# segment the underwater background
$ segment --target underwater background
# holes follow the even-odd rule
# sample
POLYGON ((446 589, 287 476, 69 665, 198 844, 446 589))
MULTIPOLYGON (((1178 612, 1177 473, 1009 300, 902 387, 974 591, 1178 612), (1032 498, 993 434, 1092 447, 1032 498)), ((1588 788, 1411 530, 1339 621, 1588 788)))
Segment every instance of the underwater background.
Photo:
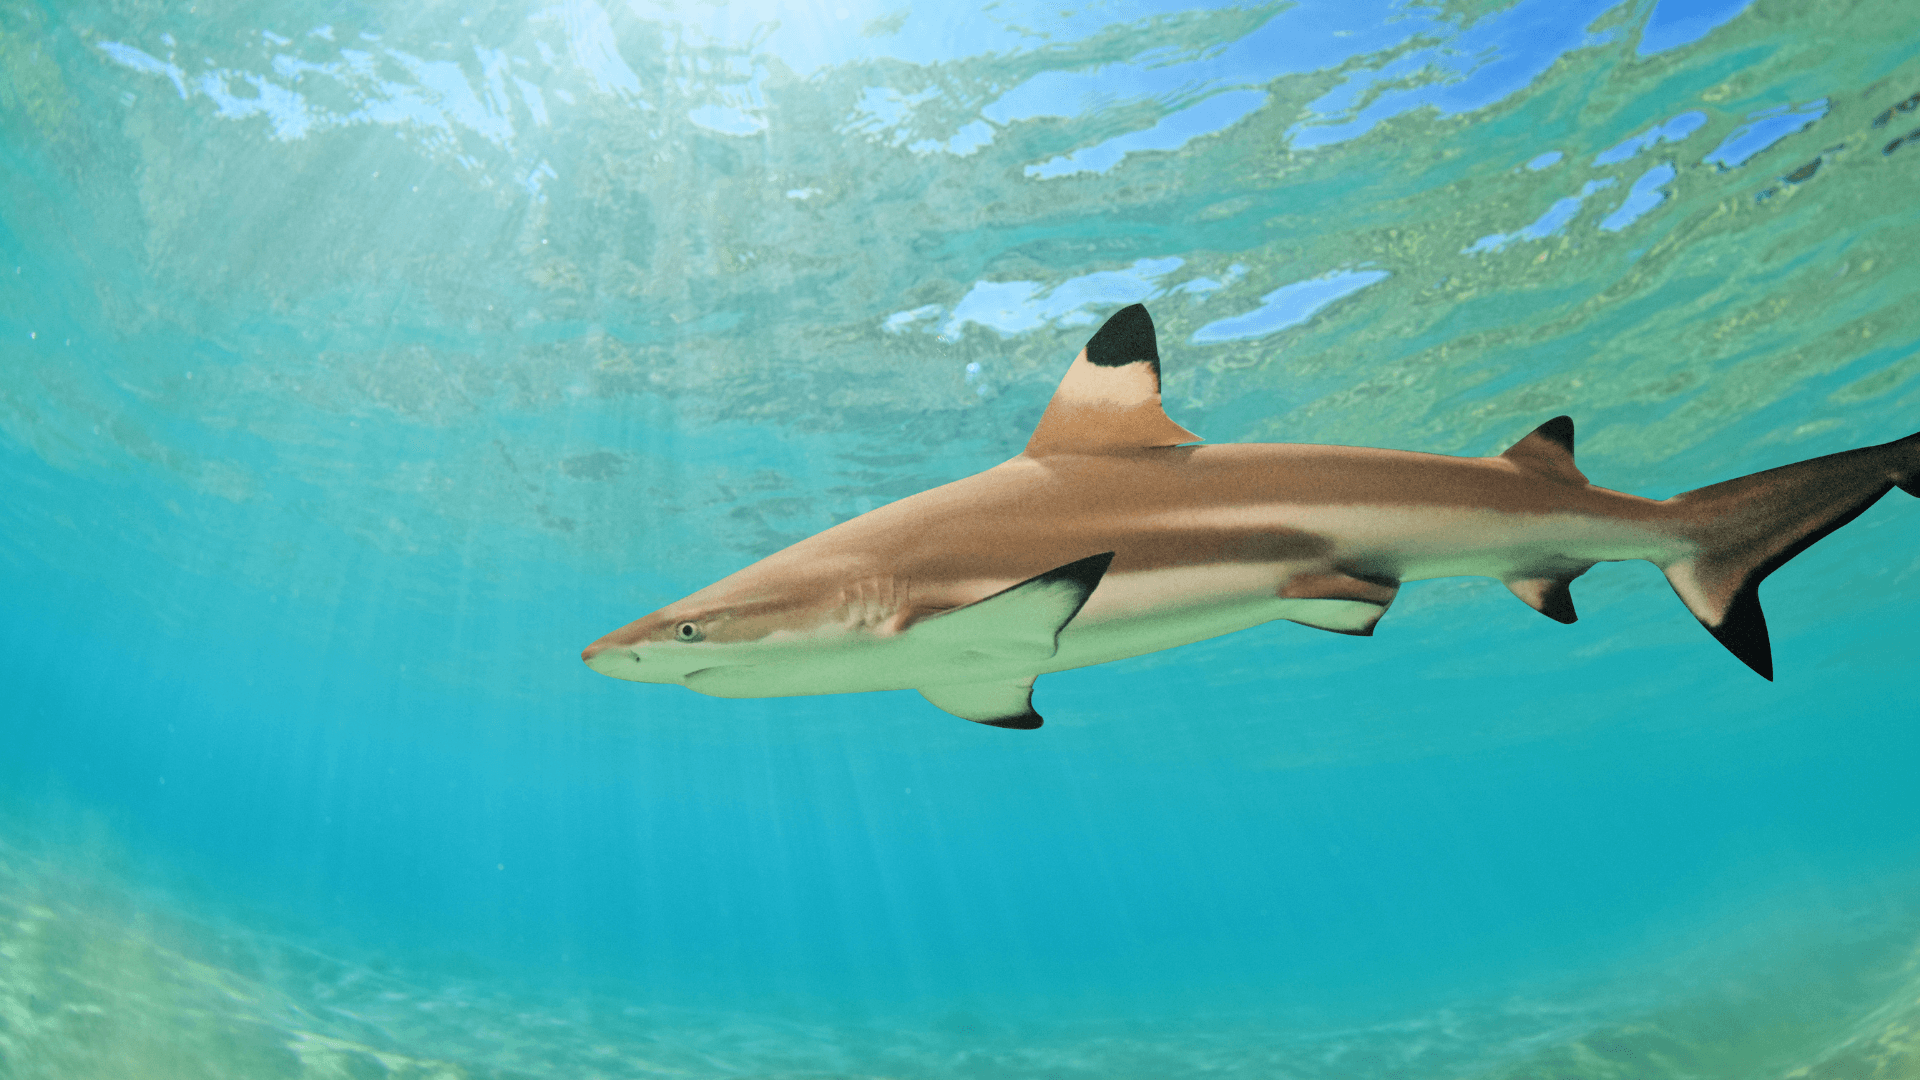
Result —
POLYGON ((1565 411, 1595 484, 1655 497, 1920 429, 1920 7, 1905 0, 1301 0, 1297 3, 584 0, 497 2, 11 0, 0 17, 0 1077, 1580 1078, 1920 1078, 1919 506, 1898 491, 1767 582, 1778 682, 1757 678, 1702 631, 1651 565, 1605 564, 1574 586, 1582 621, 1559 627, 1483 579, 1410 584, 1370 640, 1284 624, 1040 680, 1036 733, 965 724, 909 693, 728 701, 594 675, 577 652, 600 635, 830 524, 1017 454, 1072 355, 1112 309, 1145 300, 1159 327, 1169 415, 1213 441, 1319 442, 1488 455, 1565 411))

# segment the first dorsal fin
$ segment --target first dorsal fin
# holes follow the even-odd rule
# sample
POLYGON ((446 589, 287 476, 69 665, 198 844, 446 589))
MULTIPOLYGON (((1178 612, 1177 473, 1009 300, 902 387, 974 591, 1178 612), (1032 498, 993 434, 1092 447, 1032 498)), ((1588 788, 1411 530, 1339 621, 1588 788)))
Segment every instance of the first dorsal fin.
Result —
POLYGON ((1574 424, 1570 417, 1562 415, 1546 421, 1499 456, 1533 472, 1584 485, 1590 482, 1574 464, 1574 424))
POLYGON ((1169 419, 1162 408, 1159 363, 1154 325, 1143 304, 1132 304, 1111 316, 1074 360, 1027 445, 1025 453, 1034 457, 1057 453, 1096 453, 1115 450, 1170 446, 1199 441, 1199 437, 1169 419))

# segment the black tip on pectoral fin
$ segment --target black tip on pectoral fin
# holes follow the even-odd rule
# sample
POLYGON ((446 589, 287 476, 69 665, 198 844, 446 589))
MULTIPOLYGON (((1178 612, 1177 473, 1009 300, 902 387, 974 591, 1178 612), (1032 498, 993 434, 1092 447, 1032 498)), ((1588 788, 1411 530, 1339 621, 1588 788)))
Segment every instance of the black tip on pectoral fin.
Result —
POLYGON ((1100 583, 1115 557, 1115 552, 1110 551, 1083 558, 1056 568, 1032 579, 1027 584, 1042 582, 1071 581, 1081 588, 1085 594, 1090 594, 1100 583))
POLYGON ((1032 730, 1040 728, 1043 723, 1042 717, 1030 709, 1025 715, 1004 718, 976 721, 985 725, 1008 729, 1025 730, 1032 730))
POLYGON ((1123 308, 1110 317, 1086 344, 1086 355, 1089 363, 1103 367, 1119 367, 1142 361, 1150 362, 1156 375, 1160 371, 1155 327, 1144 305, 1136 303, 1123 308))
POLYGON ((1718 626, 1702 624, 1719 642, 1756 673, 1769 681, 1774 679, 1770 642, 1764 615, 1759 602, 1756 587, 1749 585, 1737 593, 1718 626))

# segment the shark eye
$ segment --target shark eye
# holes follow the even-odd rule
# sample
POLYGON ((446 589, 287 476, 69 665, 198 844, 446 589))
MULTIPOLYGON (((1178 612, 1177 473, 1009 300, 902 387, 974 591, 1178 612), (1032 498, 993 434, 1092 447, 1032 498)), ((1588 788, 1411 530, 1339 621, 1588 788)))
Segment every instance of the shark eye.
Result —
POLYGON ((696 623, 692 622, 682 622, 676 630, 677 639, 683 642, 696 642, 702 640, 704 635, 696 623))

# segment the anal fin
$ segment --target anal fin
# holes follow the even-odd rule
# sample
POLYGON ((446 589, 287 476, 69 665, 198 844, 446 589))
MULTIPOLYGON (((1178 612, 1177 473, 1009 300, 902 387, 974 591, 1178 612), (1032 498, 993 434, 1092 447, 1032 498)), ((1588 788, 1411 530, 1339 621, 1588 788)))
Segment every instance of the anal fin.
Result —
POLYGON ((1569 586, 1572 578, 1548 577, 1507 580, 1505 585, 1524 603, 1561 624, 1571 624, 1578 620, 1569 586))
POLYGON ((936 686, 920 689, 922 696, 932 704, 949 713, 974 722, 999 727, 1026 730, 1039 728, 1044 721, 1031 707, 1032 676, 1024 679, 995 682, 936 686))

